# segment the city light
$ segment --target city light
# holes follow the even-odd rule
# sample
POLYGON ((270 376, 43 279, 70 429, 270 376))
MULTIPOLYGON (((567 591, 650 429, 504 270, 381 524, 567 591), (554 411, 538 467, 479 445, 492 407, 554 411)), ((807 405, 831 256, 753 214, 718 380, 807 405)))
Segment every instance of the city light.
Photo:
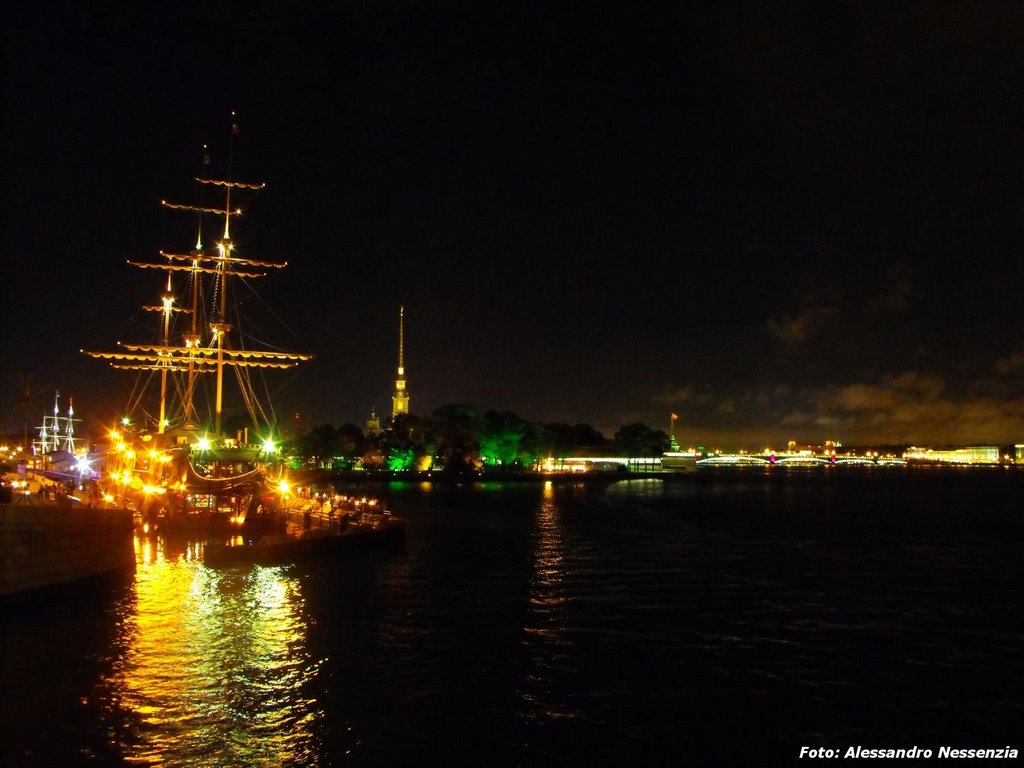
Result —
POLYGON ((904 459, 928 462, 958 464, 995 464, 999 462, 999 449, 995 446, 971 446, 967 447, 944 450, 938 450, 927 448, 910 447, 903 455, 904 459))

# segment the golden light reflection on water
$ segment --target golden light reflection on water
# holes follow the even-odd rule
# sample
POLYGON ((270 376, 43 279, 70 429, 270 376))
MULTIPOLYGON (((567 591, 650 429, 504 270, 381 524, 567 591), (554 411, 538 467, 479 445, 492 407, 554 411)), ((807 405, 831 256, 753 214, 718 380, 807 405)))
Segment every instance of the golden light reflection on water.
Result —
POLYGON ((560 511, 556 502, 552 485, 549 480, 544 486, 542 502, 536 513, 536 527, 533 539, 534 573, 531 581, 530 604, 547 616, 553 606, 561 605, 565 600, 561 587, 564 577, 565 544, 561 528, 560 511))
POLYGON ((108 682, 112 704, 131 722, 132 742, 124 745, 126 762, 138 765, 177 764, 217 766, 245 766, 318 765, 313 728, 323 713, 307 690, 320 664, 308 654, 300 583, 283 568, 259 567, 220 571, 202 566, 200 544, 167 547, 162 541, 146 539, 135 542, 138 562, 133 601, 126 602, 122 617, 125 652, 119 656, 108 682))
POLYGON ((567 637, 567 582, 570 569, 568 548, 560 509, 552 482, 544 484, 542 500, 536 511, 534 532, 532 537, 533 571, 530 583, 529 604, 530 616, 523 628, 526 646, 532 661, 532 669, 527 678, 527 683, 520 691, 520 696, 526 705, 526 717, 544 720, 572 720, 582 715, 581 711, 570 703, 556 700, 550 694, 552 676, 557 675, 564 652, 571 642, 567 637))

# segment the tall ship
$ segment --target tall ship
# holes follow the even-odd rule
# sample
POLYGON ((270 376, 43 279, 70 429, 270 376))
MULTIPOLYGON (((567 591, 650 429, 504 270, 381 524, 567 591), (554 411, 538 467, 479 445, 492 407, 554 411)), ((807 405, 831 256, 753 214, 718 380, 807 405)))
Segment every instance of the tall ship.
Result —
POLYGON ((191 203, 160 201, 173 214, 194 217, 196 240, 190 252, 160 251, 158 260, 127 262, 134 268, 161 273, 162 294, 157 302, 143 308, 156 318, 150 342, 119 342, 115 351, 81 351, 88 356, 107 361, 113 368, 137 374, 125 418, 111 432, 100 483, 106 501, 135 508, 145 517, 170 526, 199 521, 240 521, 261 513, 268 494, 273 494, 284 478, 279 424, 262 379, 262 373, 292 369, 313 356, 269 347, 247 335, 248 322, 240 306, 255 294, 249 283, 287 266, 287 262, 256 259, 239 252, 231 235, 248 203, 266 187, 265 183, 235 180, 231 171, 238 126, 232 113, 226 170, 220 179, 210 173, 210 155, 204 145, 199 175, 195 176, 195 200, 191 203))
POLYGON ((79 441, 75 436, 75 425, 81 421, 74 418, 73 401, 69 400, 67 415, 61 415, 59 404, 60 394, 56 391, 52 415, 44 414, 42 424, 37 428, 38 438, 31 443, 32 456, 43 460, 48 456, 58 452, 63 452, 69 455, 74 455, 79 441))

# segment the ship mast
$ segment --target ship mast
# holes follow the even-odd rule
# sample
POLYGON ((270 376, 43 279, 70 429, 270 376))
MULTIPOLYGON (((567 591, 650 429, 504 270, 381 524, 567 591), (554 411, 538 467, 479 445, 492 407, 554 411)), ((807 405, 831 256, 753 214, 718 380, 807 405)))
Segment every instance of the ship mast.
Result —
MULTIPOLYGON (((189 426, 197 419, 193 398, 196 376, 201 373, 216 373, 216 394, 214 420, 214 437, 221 438, 223 403, 223 377, 225 367, 244 368, 290 368, 310 359, 313 355, 266 350, 231 349, 228 339, 232 328, 228 316, 228 282, 231 277, 252 278, 263 277, 267 273, 238 268, 284 268, 288 262, 271 262, 235 257, 230 231, 231 217, 242 215, 242 208, 231 208, 232 191, 236 189, 259 191, 265 188, 266 184, 233 181, 231 170, 231 156, 238 125, 232 112, 230 152, 227 179, 195 178, 200 190, 207 185, 223 189, 225 197, 224 208, 205 207, 199 194, 195 206, 160 201, 165 208, 224 217, 224 232, 214 256, 203 254, 201 225, 195 248, 191 254, 160 253, 167 262, 159 263, 129 261, 131 265, 146 269, 160 269, 168 272, 167 292, 161 307, 145 307, 164 312, 162 340, 159 345, 119 344, 123 351, 111 352, 82 351, 91 357, 108 360, 115 369, 161 370, 161 396, 159 432, 163 433, 166 419, 167 375, 172 372, 187 372, 188 378, 184 399, 184 423, 189 426), (211 275, 214 281, 216 316, 210 324, 211 340, 208 346, 202 345, 198 327, 199 286, 201 275, 211 275), (175 308, 171 288, 171 274, 177 271, 189 271, 193 281, 191 310, 175 308), (192 312, 191 328, 181 347, 170 343, 170 317, 175 312, 192 312)), ((209 162, 204 148, 203 166, 209 162)), ((252 399, 246 394, 247 403, 252 399)))
POLYGON ((74 421, 73 398, 69 397, 69 401, 68 414, 66 422, 64 439, 65 441, 65 450, 69 453, 74 453, 75 449, 74 426, 74 421))
MULTIPOLYGON (((203 251, 202 230, 203 218, 201 210, 197 215, 197 234, 195 247, 192 253, 191 292, 191 319, 189 332, 183 336, 186 348, 197 348, 202 341, 197 329, 199 310, 199 292, 201 280, 200 261, 203 251)), ((194 395, 198 372, 194 361, 190 360, 187 366, 187 377, 183 411, 183 423, 186 428, 195 428, 198 424, 198 416, 194 402, 194 395)), ((200 174, 204 172, 210 161, 207 145, 203 144, 200 174)), ((196 183, 196 206, 202 209, 202 185, 196 183)))
POLYGON ((234 140, 238 133, 238 126, 234 112, 232 112, 230 133, 227 180, 225 184, 224 231, 221 241, 217 244, 219 273, 217 280, 220 300, 217 322, 212 327, 217 348, 215 419, 215 435, 220 438, 222 426, 223 394, 224 342, 232 327, 227 323, 228 261, 233 247, 231 241, 230 230, 233 153, 234 140))
POLYGON ((44 455, 60 450, 63 442, 64 448, 68 453, 74 453, 76 440, 74 436, 74 423, 79 420, 74 419, 73 398, 69 398, 68 416, 64 417, 60 416, 59 409, 59 392, 55 392, 55 397, 52 417, 44 415, 42 424, 39 428, 39 440, 32 443, 33 454, 44 455))
MULTIPOLYGON (((172 292, 171 273, 169 272, 167 278, 166 289, 160 305, 143 307, 144 310, 162 313, 162 345, 166 348, 169 344, 169 338, 171 323, 171 316, 176 312, 186 312, 186 310, 174 307, 175 299, 172 292)), ((161 358, 155 366, 160 372, 161 381, 160 388, 159 418, 157 432, 162 435, 167 424, 166 400, 167 402, 168 375, 172 370, 170 358, 161 358)))

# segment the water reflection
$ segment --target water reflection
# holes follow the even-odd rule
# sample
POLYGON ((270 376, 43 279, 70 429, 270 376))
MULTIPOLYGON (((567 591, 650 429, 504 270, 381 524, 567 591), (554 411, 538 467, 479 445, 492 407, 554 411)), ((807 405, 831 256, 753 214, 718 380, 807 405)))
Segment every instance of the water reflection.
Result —
POLYGON ((564 578, 565 543, 561 529, 560 512, 556 502, 553 487, 549 480, 544 487, 542 502, 537 510, 533 538, 534 571, 531 581, 530 604, 539 623, 558 625, 557 608, 565 603, 562 585, 564 578))
POLYGON ((314 733, 323 712, 308 691, 320 663, 308 654, 300 582, 283 568, 261 567, 221 572, 201 565, 199 544, 168 545, 148 538, 137 542, 138 565, 134 593, 120 606, 122 649, 107 680, 100 681, 115 716, 128 722, 124 755, 127 762, 138 765, 179 764, 274 766, 319 764, 314 733))
POLYGON ((568 603, 570 553, 563 528, 562 513, 551 481, 544 485, 542 501, 536 510, 532 539, 533 571, 530 579, 529 608, 524 633, 529 669, 519 696, 525 705, 524 715, 528 719, 552 720, 573 719, 580 714, 577 708, 554 694, 558 679, 572 666, 567 657, 572 651, 572 641, 569 636, 568 603))

